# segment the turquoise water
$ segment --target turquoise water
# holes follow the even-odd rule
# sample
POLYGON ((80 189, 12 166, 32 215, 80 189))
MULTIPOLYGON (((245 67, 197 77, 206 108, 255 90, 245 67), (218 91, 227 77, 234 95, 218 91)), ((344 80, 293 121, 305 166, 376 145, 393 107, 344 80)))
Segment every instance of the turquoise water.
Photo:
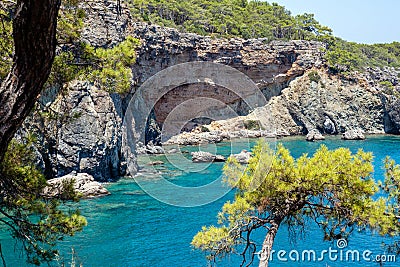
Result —
MULTIPOLYGON (((233 198, 233 193, 229 192, 221 198, 206 205, 189 208, 184 208, 165 204, 154 199, 144 192, 134 180, 124 179, 116 183, 107 186, 112 195, 104 198, 80 201, 80 209, 87 218, 89 225, 80 233, 61 242, 60 247, 66 263, 71 262, 71 247, 75 250, 77 264, 81 263, 84 267, 95 266, 208 266, 202 253, 192 249, 190 243, 193 236, 205 225, 215 224, 217 214, 224 202, 233 198)), ((167 180, 181 186, 204 186, 221 176, 222 163, 204 164, 194 164, 189 161, 189 154, 184 154, 184 158, 175 155, 163 166, 159 166, 152 170, 147 167, 143 170, 143 174, 137 178, 139 182, 146 183, 151 190, 162 192, 173 200, 194 201, 198 196, 185 196, 181 199, 176 191, 163 190, 161 180, 151 173, 155 170, 167 180)), ((382 161, 387 154, 400 163, 400 154, 398 150, 400 143, 400 137, 388 136, 374 136, 365 141, 342 141, 336 138, 317 143, 310 143, 298 138, 280 140, 296 157, 306 152, 311 154, 323 143, 332 149, 342 146, 348 147, 354 152, 361 148, 375 153, 375 179, 382 179, 382 161)), ((323 242, 321 233, 311 222, 305 233, 290 239, 286 228, 281 228, 275 241, 274 250, 284 250, 289 251, 295 249, 299 251, 312 250, 319 252, 330 247, 337 249, 335 244, 323 242)), ((375 255, 383 253, 382 243, 383 239, 374 235, 354 233, 350 238, 348 249, 369 250, 375 255)), ((356 262, 330 261, 326 256, 325 261, 305 262, 283 262, 276 259, 269 266, 379 266, 379 264, 365 261, 356 262)), ((22 266, 26 265, 19 249, 3 229, 1 243, 8 266, 22 266)), ((250 142, 238 141, 202 147, 202 150, 207 150, 228 156, 231 150, 235 153, 254 144, 254 140, 250 142)), ((239 256, 234 255, 230 257, 216 262, 215 266, 239 266, 241 260, 239 256)), ((168 160, 163 156, 139 159, 141 166, 150 160, 168 160)), ((260 245, 265 230, 259 230, 254 237, 260 245)), ((188 147, 181 150, 192 151, 197 150, 197 147, 188 147)), ((387 263, 382 266, 398 266, 399 263, 387 263)))

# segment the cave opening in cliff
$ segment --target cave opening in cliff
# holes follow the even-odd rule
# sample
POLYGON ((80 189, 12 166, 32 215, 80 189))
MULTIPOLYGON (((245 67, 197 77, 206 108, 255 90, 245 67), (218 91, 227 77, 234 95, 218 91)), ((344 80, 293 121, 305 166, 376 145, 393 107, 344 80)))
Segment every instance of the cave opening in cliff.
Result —
POLYGON ((250 107, 241 97, 232 91, 224 87, 204 82, 203 83, 185 84, 174 88, 160 98, 156 103, 147 119, 145 139, 145 144, 151 142, 154 144, 159 144, 167 138, 183 132, 189 132, 202 125, 206 125, 216 120, 223 120, 238 116, 244 116, 250 113, 250 107), (161 135, 163 131, 163 140, 161 140, 161 135))

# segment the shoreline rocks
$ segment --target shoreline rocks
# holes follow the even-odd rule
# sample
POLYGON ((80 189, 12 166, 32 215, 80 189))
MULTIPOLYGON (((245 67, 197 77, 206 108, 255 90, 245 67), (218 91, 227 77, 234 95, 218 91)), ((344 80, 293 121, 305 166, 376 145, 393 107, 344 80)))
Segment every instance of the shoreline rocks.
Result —
POLYGON ((306 137, 306 141, 314 142, 315 141, 325 140, 325 137, 316 129, 311 130, 309 133, 308 133, 306 137))
POLYGON ((366 138, 363 133, 360 129, 352 129, 354 130, 349 130, 344 133, 342 137, 343 140, 365 140, 366 138))
POLYGON ((146 146, 144 145, 140 142, 137 144, 137 148, 136 149, 137 154, 150 154, 152 155, 165 154, 165 150, 161 146, 155 145, 150 141, 146 146))
POLYGON ((192 157, 192 162, 196 163, 213 162, 225 162, 226 160, 227 159, 223 156, 219 155, 214 155, 208 152, 199 151, 197 152, 193 152, 191 153, 192 157))
POLYGON ((92 198, 110 195, 110 192, 99 182, 95 181, 94 177, 86 173, 79 173, 75 174, 70 174, 57 178, 51 179, 47 181, 48 185, 44 190, 44 194, 52 197, 56 197, 62 192, 63 188, 63 182, 67 180, 74 180, 74 188, 76 192, 81 193, 83 198, 92 198))
POLYGON ((275 138, 278 136, 265 131, 243 130, 237 131, 212 131, 203 133, 189 132, 185 132, 175 136, 171 137, 170 139, 163 143, 163 145, 195 145, 211 143, 219 143, 223 141, 231 139, 250 138, 258 138, 262 137, 271 138, 275 138))
POLYGON ((246 150, 242 150, 240 153, 231 155, 233 157, 239 162, 237 163, 244 164, 248 164, 250 159, 251 159, 252 155, 252 153, 246 150))

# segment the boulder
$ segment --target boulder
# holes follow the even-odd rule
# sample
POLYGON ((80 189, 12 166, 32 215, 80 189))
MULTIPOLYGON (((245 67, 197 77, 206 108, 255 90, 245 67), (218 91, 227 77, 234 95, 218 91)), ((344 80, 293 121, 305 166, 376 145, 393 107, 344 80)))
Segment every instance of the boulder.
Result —
POLYGON ((345 132, 342 137, 343 140, 365 140, 366 138, 363 133, 360 129, 353 129, 345 132))
POLYGON ((248 164, 249 161, 252 155, 252 153, 247 151, 248 150, 242 150, 240 153, 231 155, 233 157, 241 164, 248 164))
POLYGON ((310 131, 307 135, 306 140, 309 141, 314 141, 325 140, 325 137, 316 129, 314 129, 310 131))
POLYGON ((55 197, 60 194, 63 189, 63 182, 66 180, 74 180, 74 188, 76 192, 81 193, 83 198, 91 198, 109 195, 110 193, 100 182, 95 181, 94 177, 86 173, 79 173, 75 175, 74 174, 70 174, 57 178, 51 179, 47 181, 48 185, 44 190, 44 194, 50 196, 55 197))
POLYGON ((165 154, 165 149, 164 151, 163 147, 156 145, 155 146, 151 140, 147 145, 145 145, 141 142, 138 142, 136 146, 136 153, 139 154, 165 154))
POLYGON ((148 154, 165 154, 165 153, 164 149, 160 146, 152 145, 154 144, 150 143, 146 146, 145 152, 148 154))
POLYGON ((225 157, 224 157, 220 155, 214 155, 208 152, 198 151, 200 152, 193 152, 191 153, 192 157, 192 162, 198 163, 203 162, 224 162, 226 161, 225 157))

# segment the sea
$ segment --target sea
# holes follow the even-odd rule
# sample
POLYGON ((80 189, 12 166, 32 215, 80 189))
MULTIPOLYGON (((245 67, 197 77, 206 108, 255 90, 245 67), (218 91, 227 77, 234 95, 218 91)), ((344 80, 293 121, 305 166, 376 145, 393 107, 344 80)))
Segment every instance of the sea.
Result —
MULTIPOLYGON (((123 179, 105 185, 112 195, 94 199, 82 200, 77 204, 73 204, 71 208, 78 208, 87 219, 88 225, 84 230, 59 242, 60 257, 49 266, 115 266, 176 267, 217 266, 241 266, 243 259, 239 252, 231 254, 214 262, 208 262, 204 253, 191 247, 192 238, 203 226, 216 225, 218 213, 225 202, 234 199, 235 192, 223 184, 222 169, 225 163, 191 163, 190 152, 202 150, 226 156, 244 149, 251 150, 258 140, 252 139, 242 139, 207 145, 179 147, 181 153, 155 156, 139 156, 140 173, 133 179, 123 179), (165 164, 150 166, 149 162, 161 161, 165 164)), ((353 232, 347 240, 327 242, 323 238, 323 232, 315 223, 309 222, 303 231, 289 231, 284 225, 279 229, 274 245, 270 266, 400 266, 400 257, 387 252, 385 245, 400 239, 384 237, 372 232, 353 232)), ((294 137, 267 141, 273 149, 280 142, 290 150, 294 157, 298 157, 305 153, 312 155, 323 143, 330 149, 346 147, 355 153, 360 149, 374 153, 374 179, 383 180, 383 160, 387 155, 400 163, 400 136, 376 135, 361 141, 344 141, 337 137, 330 137, 320 142, 306 142, 303 137, 294 137)), ((12 239, 7 228, 3 227, 0 231, 0 241, 7 266, 29 266, 19 243, 12 239)), ((265 235, 266 229, 259 229, 254 234, 253 239, 259 250, 265 235)), ((255 253, 252 266, 258 266, 259 256, 255 253)), ((250 255, 247 254, 245 266, 250 263, 250 255)))

